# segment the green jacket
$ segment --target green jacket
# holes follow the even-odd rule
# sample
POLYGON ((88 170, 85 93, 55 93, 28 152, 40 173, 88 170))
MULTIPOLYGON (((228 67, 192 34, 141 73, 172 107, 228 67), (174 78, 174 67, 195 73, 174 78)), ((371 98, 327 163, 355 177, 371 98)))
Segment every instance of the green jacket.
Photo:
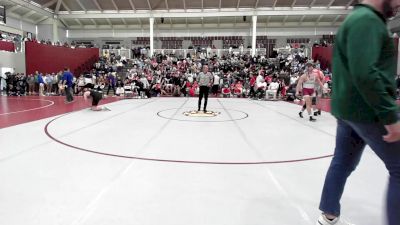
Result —
POLYGON ((386 25, 386 21, 382 14, 378 12, 370 6, 366 5, 357 5, 353 11, 345 20, 339 29, 336 38, 333 56, 332 99, 332 114, 338 118, 355 122, 361 122, 365 123, 378 122, 385 125, 392 124, 398 120, 397 115, 399 111, 399 107, 396 103, 395 97, 396 93, 395 79, 396 75, 396 53, 393 40, 390 35, 386 25))

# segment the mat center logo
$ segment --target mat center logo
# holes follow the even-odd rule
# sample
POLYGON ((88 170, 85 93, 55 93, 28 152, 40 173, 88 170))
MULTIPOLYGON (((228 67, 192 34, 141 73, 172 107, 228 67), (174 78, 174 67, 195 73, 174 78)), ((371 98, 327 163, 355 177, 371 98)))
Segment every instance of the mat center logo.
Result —
POLYGON ((185 116, 194 117, 214 117, 220 115, 220 112, 210 111, 205 111, 207 112, 193 110, 191 111, 187 111, 183 113, 185 116))

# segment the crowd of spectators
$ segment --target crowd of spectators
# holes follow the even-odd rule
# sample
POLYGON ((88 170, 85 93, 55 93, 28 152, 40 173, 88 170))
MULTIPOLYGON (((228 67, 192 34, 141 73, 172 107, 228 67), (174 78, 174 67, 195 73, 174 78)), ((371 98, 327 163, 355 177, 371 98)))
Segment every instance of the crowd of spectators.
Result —
MULTIPOLYGON (((303 72, 306 63, 309 59, 299 50, 291 54, 278 54, 277 58, 271 59, 262 56, 252 57, 246 54, 240 55, 236 54, 220 57, 215 56, 207 57, 201 57, 197 55, 189 55, 184 58, 179 58, 173 55, 163 55, 159 54, 151 58, 141 55, 134 59, 128 59, 112 54, 102 57, 93 65, 93 69, 82 74, 74 74, 73 87, 74 95, 82 95, 85 88, 94 88, 103 91, 105 95, 111 95, 130 97, 142 97, 147 98, 159 96, 196 96, 199 92, 199 87, 197 83, 197 77, 203 65, 208 65, 214 77, 213 85, 211 89, 212 95, 220 97, 247 97, 257 99, 264 99, 268 98, 294 100, 294 95, 297 79, 303 72)), ((63 72, 43 74, 39 71, 34 74, 4 74, 2 80, 4 95, 62 95, 59 85, 63 72)), ((325 84, 328 90, 331 80, 329 71, 324 71, 326 76, 325 84)))
POLYGON ((49 38, 46 42, 46 40, 39 40, 41 41, 34 39, 30 39, 26 38, 25 41, 37 42, 38 43, 46 45, 59 46, 65 47, 68 48, 87 48, 94 47, 94 45, 77 44, 75 41, 70 42, 72 43, 65 42, 63 43, 59 41, 55 42, 52 42, 49 38))
MULTIPOLYGON (((192 53, 185 56, 172 54, 158 54, 153 57, 147 57, 147 48, 132 48, 134 59, 127 59, 110 52, 102 56, 98 62, 93 65, 93 69, 82 74, 75 74, 73 84, 74 95, 81 95, 85 88, 95 88, 103 91, 105 95, 111 94, 118 96, 139 96, 144 97, 167 96, 196 96, 199 92, 199 87, 197 83, 197 77, 203 65, 209 65, 209 71, 214 75, 213 86, 210 90, 214 96, 227 97, 248 97, 258 99, 271 98, 275 99, 280 98, 288 100, 294 100, 294 94, 297 81, 304 71, 305 65, 309 60, 301 49, 274 54, 276 58, 268 58, 264 56, 253 57, 240 51, 235 53, 231 51, 221 57, 217 57, 208 49, 198 49, 192 53)), ((0 89, 3 95, 63 95, 59 87, 63 71, 52 73, 42 73, 38 71, 33 74, 19 74, 11 73, 1 74, 0 89)), ((33 41, 43 44, 76 48, 94 47, 81 44, 76 44, 73 40, 70 44, 64 43, 24 38, 23 41, 33 41)), ((331 84, 331 72, 326 68, 323 72, 325 76, 324 86, 327 91, 324 95, 329 97, 331 84)), ((0 39, 4 41, 20 41, 21 37, 11 34, 1 33, 0 39)), ((321 70, 318 60, 315 64, 316 69, 321 70)), ((397 78, 397 85, 400 89, 400 74, 397 78)), ((118 45, 115 49, 125 49, 118 45)))
MULTIPOLYGON (((159 54, 152 58, 148 58, 144 56, 135 59, 131 62, 132 66, 121 79, 121 83, 116 85, 122 91, 126 86, 134 82, 134 86, 141 85, 141 81, 144 77, 147 81, 144 89, 149 92, 149 96, 196 96, 199 92, 199 88, 197 82, 197 75, 202 69, 203 64, 208 66, 214 77, 213 86, 211 90, 214 96, 229 97, 248 97, 260 99, 269 98, 288 98, 287 92, 294 92, 295 84, 298 78, 303 72, 305 64, 308 60, 304 55, 302 51, 298 51, 291 54, 284 55, 279 53, 277 59, 269 59, 263 56, 252 57, 247 54, 240 55, 238 54, 227 55, 220 57, 214 56, 205 56, 200 52, 195 55, 188 55, 184 58, 179 58, 174 55, 163 55, 159 54)), ((330 83, 330 75, 329 71, 324 71, 326 74, 326 83, 329 90, 330 83)))
POLYGON ((14 42, 21 41, 21 36, 16 34, 9 33, 7 32, 1 31, 0 34, 0 39, 1 41, 14 42))

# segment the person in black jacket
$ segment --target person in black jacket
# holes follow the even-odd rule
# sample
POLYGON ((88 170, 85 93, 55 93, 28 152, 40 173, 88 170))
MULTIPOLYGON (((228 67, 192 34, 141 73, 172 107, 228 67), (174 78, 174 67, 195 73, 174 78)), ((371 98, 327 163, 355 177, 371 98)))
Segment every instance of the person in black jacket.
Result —
POLYGON ((103 110, 103 108, 98 106, 98 105, 100 101, 103 97, 103 95, 101 91, 91 90, 90 91, 86 91, 83 96, 85 101, 89 99, 87 98, 92 98, 92 103, 91 110, 94 111, 99 111, 103 110))

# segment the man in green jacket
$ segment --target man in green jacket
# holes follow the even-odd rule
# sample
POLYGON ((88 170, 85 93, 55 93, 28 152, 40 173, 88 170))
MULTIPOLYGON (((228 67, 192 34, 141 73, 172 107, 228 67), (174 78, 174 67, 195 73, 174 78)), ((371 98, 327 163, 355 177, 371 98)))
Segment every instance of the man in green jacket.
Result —
POLYGON ((326 176, 319 209, 323 212, 316 225, 337 225, 348 224, 340 219, 340 200, 348 177, 358 164, 365 146, 369 145, 384 163, 390 174, 389 185, 387 195, 387 224, 392 225, 400 225, 400 121, 399 107, 396 103, 396 87, 395 83, 396 71, 396 53, 393 40, 390 35, 386 25, 386 19, 392 17, 400 5, 400 0, 364 0, 363 4, 357 5, 353 11, 346 19, 337 32, 334 50, 333 61, 332 113, 338 121, 335 153, 326 176))

